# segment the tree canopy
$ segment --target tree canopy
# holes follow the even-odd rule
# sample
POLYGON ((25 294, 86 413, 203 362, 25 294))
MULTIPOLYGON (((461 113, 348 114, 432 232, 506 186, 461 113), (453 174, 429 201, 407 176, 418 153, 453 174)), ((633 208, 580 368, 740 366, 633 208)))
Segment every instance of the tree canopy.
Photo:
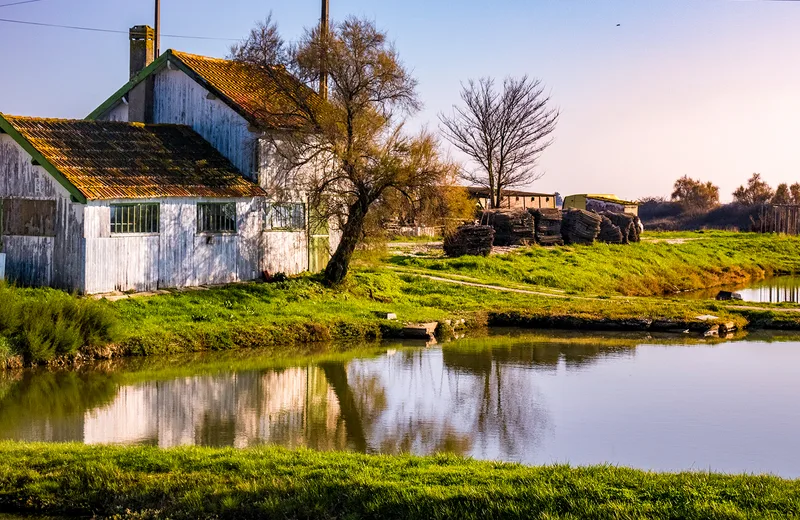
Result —
POLYGON ((746 185, 742 185, 734 191, 733 196, 735 202, 745 205, 756 205, 769 203, 772 199, 774 195, 772 188, 763 180, 760 173, 754 173, 748 180, 746 185))
POLYGON ((719 205, 719 187, 710 182, 703 183, 702 181, 692 179, 687 176, 683 176, 676 181, 674 185, 674 190, 671 196, 672 201, 680 203, 685 212, 690 210, 702 211, 710 209, 719 205))
POLYGON ((538 158, 553 142, 552 138, 559 116, 559 110, 553 107, 541 81, 524 76, 520 78, 505 78, 501 92, 495 88, 495 81, 490 78, 471 80, 462 85, 461 94, 462 105, 453 107, 452 115, 440 114, 441 129, 446 138, 457 148, 469 157, 475 168, 462 171, 462 176, 467 182, 490 189, 492 206, 499 207, 503 190, 529 185, 543 175, 536 168, 538 158))
POLYGON ((271 11, 264 21, 259 21, 246 38, 230 47, 229 58, 235 60, 261 66, 267 66, 285 64, 289 56, 287 47, 279 31, 277 24, 273 21, 271 11))
POLYGON ((288 164, 287 172, 293 185, 304 193, 317 218, 327 221, 334 220, 341 233, 341 239, 325 270, 325 281, 335 284, 345 278, 357 245, 364 237, 366 217, 379 202, 394 194, 410 199, 417 198, 452 177, 455 166, 441 157, 439 143, 435 136, 425 130, 412 134, 405 131, 404 121, 422 107, 416 90, 417 82, 402 62, 386 34, 369 21, 351 17, 323 32, 316 28, 307 30, 298 42, 290 48, 285 66, 300 80, 309 85, 318 82, 321 70, 327 71, 329 88, 327 101, 308 90, 278 83, 283 95, 292 101, 293 116, 304 123, 298 131, 269 133, 265 137, 288 164))

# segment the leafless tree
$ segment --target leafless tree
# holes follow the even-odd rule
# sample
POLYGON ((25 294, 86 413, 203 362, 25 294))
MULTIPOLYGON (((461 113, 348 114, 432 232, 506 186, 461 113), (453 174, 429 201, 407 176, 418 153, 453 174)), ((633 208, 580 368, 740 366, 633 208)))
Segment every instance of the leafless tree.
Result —
POLYGON ((369 21, 350 18, 341 23, 334 24, 321 36, 319 29, 309 30, 292 50, 288 66, 294 77, 307 85, 318 81, 320 70, 326 70, 329 76, 329 96, 326 102, 307 88, 298 88, 296 82, 282 80, 276 70, 276 83, 288 102, 283 104, 288 112, 281 115, 293 120, 293 131, 271 134, 275 149, 292 164, 293 184, 302 187, 315 214, 323 219, 337 218, 342 238, 324 272, 328 283, 340 282, 348 271, 352 255, 363 236, 365 219, 371 208, 389 192, 397 192, 412 198, 425 186, 436 185, 453 170, 453 165, 440 159, 438 142, 434 136, 424 131, 416 135, 408 135, 403 128, 404 119, 420 108, 415 80, 404 66, 386 36, 369 21))
POLYGON ((535 169, 539 156, 552 142, 552 134, 555 130, 559 115, 559 110, 550 106, 550 97, 545 93, 541 80, 524 77, 504 79, 502 93, 495 90, 495 81, 490 78, 482 78, 478 81, 470 80, 462 86, 461 95, 463 106, 453 106, 453 115, 440 114, 442 132, 453 145, 464 153, 476 164, 477 168, 463 171, 462 176, 467 182, 490 189, 492 207, 499 207, 503 190, 530 184, 542 176, 535 169))
POLYGON ((229 58, 235 60, 261 66, 271 66, 285 63, 288 57, 287 48, 279 32, 277 24, 273 21, 271 11, 264 21, 259 21, 244 40, 230 47, 229 58))

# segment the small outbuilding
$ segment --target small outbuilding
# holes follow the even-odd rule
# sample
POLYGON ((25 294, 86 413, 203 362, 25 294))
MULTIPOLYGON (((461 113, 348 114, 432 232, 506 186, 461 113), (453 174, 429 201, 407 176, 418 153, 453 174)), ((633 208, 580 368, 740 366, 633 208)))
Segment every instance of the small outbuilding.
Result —
POLYGON ((148 290, 259 279, 266 263, 262 241, 265 206, 265 190, 242 175, 233 164, 189 126, 15 117, 0 114, 0 201, 2 220, 0 239, 6 258, 6 277, 13 282, 31 286, 50 286, 83 293, 148 290))
POLYGON ((489 189, 485 187, 473 187, 467 187, 469 194, 472 199, 476 200, 477 204, 481 210, 493 209, 531 209, 556 208, 556 194, 534 192, 513 190, 502 190, 500 205, 496 208, 491 204, 491 193, 489 189))

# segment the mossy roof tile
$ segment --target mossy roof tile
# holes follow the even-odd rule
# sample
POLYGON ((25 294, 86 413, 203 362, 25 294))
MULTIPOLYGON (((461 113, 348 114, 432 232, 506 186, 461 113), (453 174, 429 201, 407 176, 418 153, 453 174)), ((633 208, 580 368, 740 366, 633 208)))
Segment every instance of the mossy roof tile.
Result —
POLYGON ((265 127, 283 129, 302 127, 307 119, 300 114, 295 99, 302 99, 304 104, 314 105, 322 102, 314 91, 291 75, 282 67, 263 67, 236 61, 207 57, 171 50, 171 54, 244 112, 252 122, 265 127))
POLYGON ((230 162, 190 127, 178 125, 147 125, 132 123, 77 120, 48 119, 0 115, 3 119, 73 186, 88 200, 98 200, 123 198, 194 197, 224 198, 264 196, 263 190, 255 184, 244 178, 230 162))

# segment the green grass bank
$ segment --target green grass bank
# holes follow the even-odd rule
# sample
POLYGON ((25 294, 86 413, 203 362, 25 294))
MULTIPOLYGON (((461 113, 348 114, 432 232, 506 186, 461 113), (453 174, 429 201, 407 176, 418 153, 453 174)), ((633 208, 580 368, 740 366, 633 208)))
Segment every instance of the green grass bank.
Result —
POLYGON ((0 512, 147 519, 237 518, 407 519, 484 518, 601 519, 645 518, 654 519, 730 519, 795 518, 800 514, 800 483, 768 476, 732 476, 703 473, 660 474, 608 466, 576 468, 566 466, 534 467, 468 460, 450 456, 419 457, 399 456, 391 457, 264 448, 246 450, 194 448, 161 450, 147 447, 132 448, 2 443, 0 447, 0 512))
POLYGON ((707 233, 649 233, 641 244, 519 249, 503 255, 449 259, 437 255, 372 257, 359 259, 345 284, 328 289, 316 275, 305 275, 284 282, 241 284, 108 302, 77 298, 53 290, 0 288, 0 365, 9 361, 34 363, 73 356, 153 355, 210 350, 253 348, 284 350, 289 344, 313 350, 313 343, 348 340, 359 341, 399 336, 404 322, 439 321, 465 319, 468 327, 500 326, 608 330, 664 330, 706 327, 697 317, 710 314, 738 327, 800 329, 800 314, 780 305, 757 305, 745 310, 729 303, 664 297, 675 292, 741 282, 800 270, 800 238, 740 233, 711 232, 707 233), (399 320, 381 319, 388 313, 396 313, 399 320))

